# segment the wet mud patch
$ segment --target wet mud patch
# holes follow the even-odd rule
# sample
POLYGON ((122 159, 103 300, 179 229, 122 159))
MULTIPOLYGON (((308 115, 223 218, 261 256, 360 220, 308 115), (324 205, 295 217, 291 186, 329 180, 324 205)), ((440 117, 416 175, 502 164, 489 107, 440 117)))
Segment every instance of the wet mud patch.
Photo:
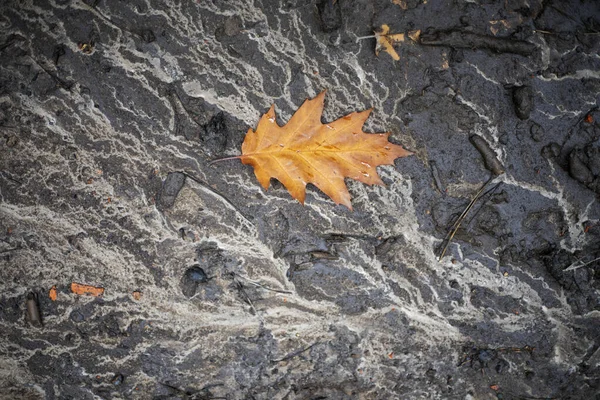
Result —
POLYGON ((167 7, 159 2, 4 2, 0 7, 0 236, 0 398, 254 399, 523 398, 592 398, 598 390, 600 227, 599 111, 598 10, 596 2, 466 2, 450 7, 439 2, 342 0, 302 2, 255 1, 238 1, 191 2, 167 7), (323 121, 373 107, 365 131, 391 132, 390 140, 416 153, 377 170, 386 186, 369 186, 348 180, 354 211, 336 205, 316 188, 309 186, 304 206, 293 200, 278 181, 263 191, 250 167, 236 159, 210 164, 216 158, 238 156, 245 134, 274 103, 279 124, 286 123, 303 101, 328 89, 323 121), (419 39, 394 44, 399 60, 382 51, 375 56, 376 37, 385 23, 393 34, 421 30, 419 39), (73 282, 104 289, 102 296, 78 295, 70 290, 73 282), (473 205, 453 234, 442 258, 439 247, 475 197, 473 205))

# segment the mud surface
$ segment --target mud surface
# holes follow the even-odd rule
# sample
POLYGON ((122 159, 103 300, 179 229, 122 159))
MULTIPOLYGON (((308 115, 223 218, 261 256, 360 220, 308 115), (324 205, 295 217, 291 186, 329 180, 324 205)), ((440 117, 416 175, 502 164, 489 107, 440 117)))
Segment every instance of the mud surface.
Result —
POLYGON ((420 1, 416 0, 220 1, 7 0, 0 4, 0 393, 2 399, 403 399, 420 398, 451 399, 597 398, 600 388, 600 299, 599 294, 600 196, 600 7, 596 1, 420 1), (235 160, 208 166, 213 158, 238 155, 245 133, 274 102, 282 125, 304 100, 327 88, 324 120, 330 121, 350 112, 375 107, 365 131, 391 131, 390 139, 416 153, 378 170, 387 187, 372 187, 348 180, 354 211, 336 205, 312 186, 303 207, 276 181, 265 193, 250 168, 235 160), (421 39, 396 44, 399 62, 383 51, 376 58, 372 35, 384 23, 395 33, 421 29, 421 39), (483 195, 461 224, 441 261, 437 261, 442 240, 467 205, 485 183, 483 195), (105 288, 101 298, 70 293, 71 281, 105 288), (53 285, 58 290, 55 302, 48 297, 53 285))

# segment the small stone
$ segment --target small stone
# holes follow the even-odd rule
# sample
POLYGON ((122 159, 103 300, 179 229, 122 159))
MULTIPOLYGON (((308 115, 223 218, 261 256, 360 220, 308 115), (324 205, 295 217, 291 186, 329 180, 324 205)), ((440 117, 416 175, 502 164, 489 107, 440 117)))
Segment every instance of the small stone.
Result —
POLYGON ((499 137, 499 140, 500 144, 505 145, 507 145, 509 142, 508 134, 504 133, 499 137))
POLYGON ((208 279, 206 274, 202 268, 195 266, 188 269, 185 274, 188 279, 198 283, 203 283, 207 281, 208 279))
POLYGON ((156 39, 156 38, 152 30, 150 29, 145 29, 141 31, 140 35, 145 42, 148 43, 154 42, 156 39))
POLYGON ((495 204, 507 203, 509 202, 509 198, 508 193, 504 190, 501 191, 492 195, 490 201, 495 204))
POLYGON ((531 137, 534 141, 539 142, 543 139, 544 133, 544 131, 542 127, 538 124, 537 123, 533 123, 530 128, 530 133, 531 137))
POLYGON ((9 147, 13 147, 17 145, 18 141, 19 141, 17 136, 13 135, 14 136, 9 136, 6 140, 6 146, 9 147))
POLYGON ((81 322, 85 320, 85 316, 78 310, 75 310, 70 313, 70 319, 75 322, 81 322))
POLYGON ((464 59, 464 51, 461 49, 453 49, 450 54, 450 60, 454 62, 455 63, 461 63, 464 59))
POLYGON ((523 120, 528 119, 531 112, 533 108, 533 91, 531 87, 527 86, 523 86, 514 89, 513 94, 513 102, 515 107, 515 111, 518 117, 523 120))
POLYGON ((240 18, 236 16, 233 16, 226 19, 223 27, 223 31, 225 35, 230 37, 239 34, 241 31, 243 26, 243 22, 240 18))
POLYGON ((319 0, 316 5, 319 17, 321 28, 324 32, 332 32, 337 30, 343 25, 341 10, 339 3, 328 0, 319 0))
POLYGON ((176 198, 179 192, 183 186, 186 178, 185 175, 179 172, 173 172, 169 173, 163 184, 162 189, 160 193, 160 200, 159 204, 162 209, 170 208, 174 205, 176 198))
POLYGON ((585 149, 585 153, 589 161, 587 165, 593 175, 600 176, 600 147, 596 147, 591 145, 587 145, 585 149))
POLYGON ((587 156, 585 156, 581 150, 575 149, 570 153, 569 158, 569 172, 572 177, 579 182, 586 185, 591 183, 594 179, 593 175, 587 166, 587 156))
POLYGON ((207 124, 203 126, 203 130, 200 134, 200 139, 203 144, 206 151, 213 155, 221 154, 225 150, 227 143, 227 125, 225 116, 223 112, 219 112, 212 117, 207 124))
POLYGON ((497 363, 495 367, 495 371, 499 374, 502 374, 508 370, 510 366, 506 360, 500 359, 497 363))
POLYGON ((111 384, 117 386, 121 385, 124 381, 124 377, 122 374, 118 373, 116 374, 115 374, 111 380, 111 384))
POLYGON ((264 21, 259 21, 261 22, 256 23, 252 28, 257 36, 260 37, 264 37, 268 36, 270 28, 269 28, 268 24, 264 21))
POLYGON ((186 297, 190 298, 195 295, 199 284, 207 282, 208 278, 204 270, 197 265, 195 265, 187 269, 183 275, 180 283, 180 287, 183 293, 186 297))
POLYGON ((485 365, 494 358, 494 353, 488 350, 481 350, 478 354, 478 358, 481 363, 485 365))
POLYGON ((559 144, 555 142, 551 142, 551 143, 547 145, 542 149, 541 153, 544 158, 550 159, 555 158, 559 156, 561 151, 561 148, 559 144))

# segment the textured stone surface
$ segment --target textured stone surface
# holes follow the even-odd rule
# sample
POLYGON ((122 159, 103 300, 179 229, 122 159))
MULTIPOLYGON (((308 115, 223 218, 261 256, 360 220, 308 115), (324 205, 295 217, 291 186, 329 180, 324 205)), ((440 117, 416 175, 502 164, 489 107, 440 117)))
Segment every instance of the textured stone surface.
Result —
POLYGON ((0 3, 0 397, 12 399, 185 399, 226 399, 595 398, 600 387, 600 307, 598 278, 600 237, 599 173, 600 16, 597 1, 549 2, 536 1, 480 2, 329 0, 309 1, 142 1, 10 0, 0 3), (371 187, 348 180, 355 212, 337 206, 312 186, 303 208, 275 181, 267 193, 258 185, 251 169, 236 160, 210 165, 212 158, 238 155, 246 131, 273 102, 283 123, 303 101, 328 88, 324 117, 328 121, 354 111, 375 107, 365 131, 391 131, 390 139, 417 153, 378 170, 387 187, 371 187), (496 189, 475 205, 440 262, 435 253, 455 220, 490 175, 480 154, 468 140, 474 133, 485 139, 507 172, 488 184, 496 189), (375 40, 366 37, 384 23, 394 32, 420 29, 442 45, 401 44, 397 63, 384 53, 374 57, 375 40), (67 291, 72 281, 105 287, 103 298, 78 297, 67 291), (29 324, 25 300, 31 292, 37 294, 43 327, 29 324), (515 91, 527 87, 526 110, 515 110, 515 91), (452 33, 455 49, 443 45, 443 36, 452 33), (54 284, 60 293, 53 303, 47 293, 54 284), (518 41, 520 48, 510 53, 511 41, 518 41))

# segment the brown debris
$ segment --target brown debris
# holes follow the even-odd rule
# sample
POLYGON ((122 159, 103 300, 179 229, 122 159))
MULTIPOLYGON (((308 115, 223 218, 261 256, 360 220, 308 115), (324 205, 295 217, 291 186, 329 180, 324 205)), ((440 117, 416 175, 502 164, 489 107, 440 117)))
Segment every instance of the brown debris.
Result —
POLYGON ((101 287, 97 287, 89 285, 80 284, 75 282, 71 283, 71 290, 74 294, 81 295, 89 295, 98 297, 103 295, 105 289, 101 287))

